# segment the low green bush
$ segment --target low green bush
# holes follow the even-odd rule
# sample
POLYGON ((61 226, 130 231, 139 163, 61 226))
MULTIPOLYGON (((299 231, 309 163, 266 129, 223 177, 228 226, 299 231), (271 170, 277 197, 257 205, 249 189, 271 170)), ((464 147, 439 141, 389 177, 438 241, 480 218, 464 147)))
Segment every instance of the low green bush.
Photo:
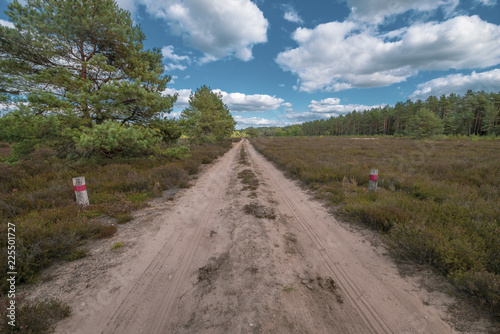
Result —
POLYGON ((110 248, 115 249, 120 248, 124 246, 125 245, 121 242, 118 242, 116 243, 110 248))
POLYGON ((85 155, 98 154, 106 157, 123 156, 128 157, 141 156, 158 153, 161 138, 155 130, 141 126, 124 125, 108 120, 101 124, 97 124, 90 128, 84 128, 82 133, 76 142, 76 148, 85 152, 85 155))
POLYGON ((190 153, 190 148, 187 146, 177 146, 166 149, 164 155, 172 159, 175 159, 180 160, 189 157, 190 153))

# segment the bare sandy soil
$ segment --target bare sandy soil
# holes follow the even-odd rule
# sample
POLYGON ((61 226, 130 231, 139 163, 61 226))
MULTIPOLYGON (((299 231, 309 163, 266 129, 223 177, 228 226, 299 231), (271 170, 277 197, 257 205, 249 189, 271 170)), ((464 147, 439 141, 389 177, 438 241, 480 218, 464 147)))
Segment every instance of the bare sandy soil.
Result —
POLYGON ((173 202, 158 198, 150 207, 136 213, 134 221, 119 227, 119 233, 111 239, 89 243, 88 258, 52 267, 44 275, 44 281, 30 288, 32 296, 60 298, 73 308, 72 315, 57 325, 55 333, 333 333, 480 333, 492 328, 484 321, 469 321, 459 328, 450 321, 449 307, 455 301, 446 294, 423 288, 421 283, 428 273, 402 277, 396 265, 373 233, 336 221, 321 204, 315 201, 261 156, 247 141, 243 141, 209 167, 190 187, 177 193, 173 202), (248 156, 246 162, 239 159, 242 147, 248 156), (111 250, 111 246, 120 240, 124 247, 111 250))

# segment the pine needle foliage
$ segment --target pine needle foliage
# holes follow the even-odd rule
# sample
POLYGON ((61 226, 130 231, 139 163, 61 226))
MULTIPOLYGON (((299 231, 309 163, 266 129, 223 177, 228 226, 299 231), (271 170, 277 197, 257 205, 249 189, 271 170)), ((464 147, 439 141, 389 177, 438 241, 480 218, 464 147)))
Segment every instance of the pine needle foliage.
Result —
POLYGON ((6 13, 16 28, 0 27, 0 93, 3 100, 25 100, 36 114, 64 113, 75 115, 85 120, 87 127, 110 120, 122 123, 147 123, 153 116, 170 111, 177 96, 161 95, 171 78, 163 73, 162 56, 159 49, 147 50, 143 48, 144 35, 140 27, 134 24, 128 11, 123 10, 112 0, 65 1, 53 0, 27 0, 25 5, 15 0, 8 7, 6 13))

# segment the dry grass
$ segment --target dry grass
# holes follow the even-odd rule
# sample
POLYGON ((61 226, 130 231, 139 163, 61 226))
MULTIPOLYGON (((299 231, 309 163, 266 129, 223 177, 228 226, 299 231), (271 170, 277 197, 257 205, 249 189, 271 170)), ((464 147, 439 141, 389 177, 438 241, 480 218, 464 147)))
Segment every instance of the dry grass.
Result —
MULTIPOLYGON (((246 169, 240 172, 239 172, 237 176, 240 181, 244 186, 241 190, 248 190, 252 191, 249 197, 257 197, 256 193, 254 191, 259 187, 259 182, 255 175, 251 169, 246 169)), ((250 163, 248 161, 246 153, 244 148, 242 146, 240 153, 239 164, 246 166, 250 166, 250 163)))
POLYGON ((255 147, 292 177, 298 178, 315 191, 317 196, 327 200, 340 216, 348 220, 361 222, 382 231, 387 238, 395 254, 422 263, 429 263, 453 281, 458 289, 465 292, 492 310, 495 315, 500 315, 500 154, 500 141, 447 140, 431 141, 420 141, 402 138, 382 138, 371 140, 337 137, 309 138, 260 138, 251 140, 255 147), (379 189, 377 193, 368 193, 369 169, 379 169, 379 189))
POLYGON ((273 209, 271 208, 265 207, 265 206, 261 204, 256 202, 251 203, 244 206, 244 212, 251 215, 255 216, 257 218, 263 218, 272 220, 276 219, 276 214, 275 214, 273 209))
POLYGON ((239 163, 243 165, 249 166, 251 164, 248 161, 246 152, 243 146, 242 145, 240 152, 240 154, 239 163))
POLYGON ((245 186, 244 186, 242 190, 255 190, 258 188, 259 182, 254 173, 249 169, 244 169, 246 170, 241 171, 237 176, 245 186))

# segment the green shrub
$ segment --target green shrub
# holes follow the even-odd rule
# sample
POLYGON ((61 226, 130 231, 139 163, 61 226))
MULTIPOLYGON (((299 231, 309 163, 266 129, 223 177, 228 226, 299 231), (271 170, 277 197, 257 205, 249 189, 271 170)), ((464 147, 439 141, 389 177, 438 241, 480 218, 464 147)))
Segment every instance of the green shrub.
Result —
POLYGON ((18 157, 23 157, 34 151, 42 142, 51 143, 60 135, 60 124, 56 116, 40 116, 35 114, 27 108, 23 106, 9 113, 0 118, 0 141, 6 141, 10 143, 14 143, 14 154, 18 157))
POLYGON ((119 242, 115 243, 112 247, 112 249, 120 248, 124 246, 125 245, 121 242, 119 242))
POLYGON ((163 142, 167 144, 174 143, 180 138, 182 134, 182 130, 179 126, 178 121, 173 119, 156 118, 149 122, 149 126, 157 130, 160 134, 163 142))
POLYGON ((158 152, 161 139, 156 131, 141 126, 123 125, 109 120, 100 124, 94 125, 91 129, 85 128, 76 143, 77 148, 84 151, 86 155, 97 154, 106 157, 113 157, 118 156, 131 157, 149 155, 158 152))
POLYGON ((62 113, 45 115, 38 115, 25 106, 21 106, 16 110, 0 117, 0 141, 6 141, 12 143, 13 151, 11 161, 17 161, 25 158, 31 153, 37 149, 43 147, 49 147, 55 150, 59 155, 64 156, 71 152, 74 152, 75 145, 74 140, 75 134, 80 133, 79 128, 84 125, 85 121, 79 118, 74 115, 62 113))
POLYGON ((127 213, 123 213, 116 216, 117 222, 119 224, 124 224, 133 220, 133 216, 127 213))
POLYGON ((187 146, 175 146, 177 147, 172 147, 165 150, 165 156, 170 157, 168 158, 180 160, 189 157, 190 153, 190 148, 187 146))

